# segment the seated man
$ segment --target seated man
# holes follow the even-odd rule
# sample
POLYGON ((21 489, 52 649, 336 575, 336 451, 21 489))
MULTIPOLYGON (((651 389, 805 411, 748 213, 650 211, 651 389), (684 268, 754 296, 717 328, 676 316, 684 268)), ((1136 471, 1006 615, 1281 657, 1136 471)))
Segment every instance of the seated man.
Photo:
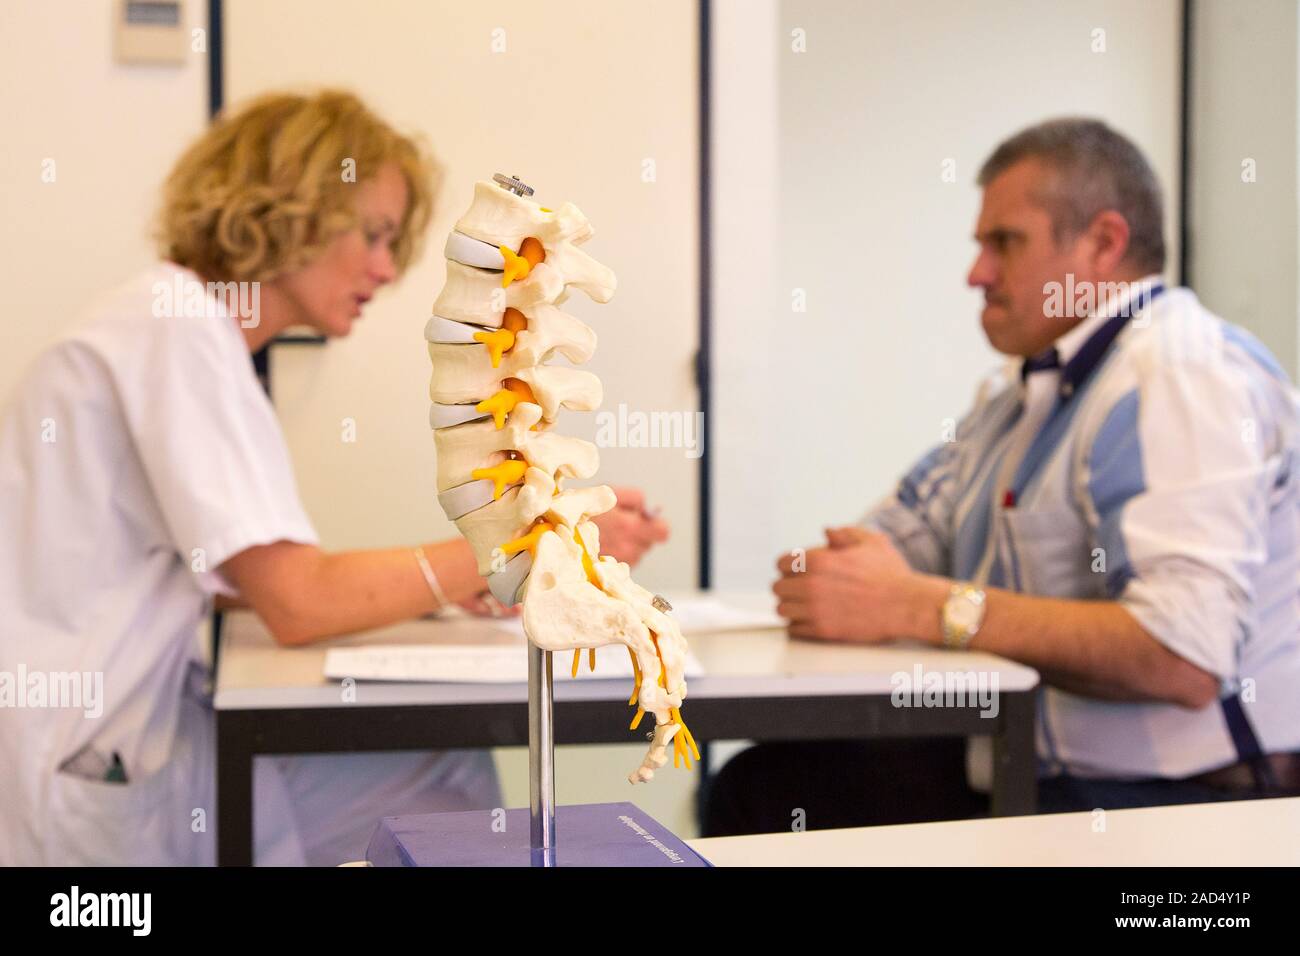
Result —
MULTIPOLYGON (((979 172, 984 197, 975 235, 980 249, 967 281, 985 293, 982 327, 994 349, 1020 360, 983 385, 975 404, 947 441, 925 456, 857 527, 830 529, 826 546, 782 557, 774 589, 794 637, 874 643, 899 638, 988 652, 1035 667, 1042 676, 1036 726, 1041 811, 1084 810, 1300 793, 1300 430, 1295 391, 1273 357, 1249 334, 1209 313, 1189 289, 1163 287, 1162 199, 1154 174, 1136 146, 1100 122, 1065 118, 1026 129, 999 146, 979 172)), ((707 799, 705 835, 788 829, 797 807, 811 829, 964 817, 987 813, 988 738, 974 738, 969 750, 961 740, 831 742, 756 746, 724 766, 707 799)))

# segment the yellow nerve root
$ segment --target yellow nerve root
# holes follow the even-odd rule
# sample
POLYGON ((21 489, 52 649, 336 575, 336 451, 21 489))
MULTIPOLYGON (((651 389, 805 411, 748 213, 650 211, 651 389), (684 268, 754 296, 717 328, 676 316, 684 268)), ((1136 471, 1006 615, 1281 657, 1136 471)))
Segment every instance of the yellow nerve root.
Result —
POLYGON ((693 737, 681 716, 679 708, 672 708, 670 712, 673 720, 680 725, 681 729, 674 738, 675 749, 677 749, 680 740, 680 747, 686 760, 688 769, 690 768, 692 754, 696 761, 701 760, 697 745, 693 737))
POLYGON ((490 413, 493 417, 496 429, 499 430, 504 427, 506 417, 519 402, 530 402, 536 404, 536 399, 528 384, 516 378, 507 378, 502 384, 502 388, 489 398, 478 403, 475 407, 476 411, 490 413))
POLYGON ((492 368, 498 368, 503 354, 514 346, 515 334, 507 328, 489 331, 481 331, 473 334, 475 340, 486 345, 488 349, 492 368))
POLYGON ((503 245, 498 247, 504 261, 502 288, 508 288, 513 281, 526 279, 535 265, 545 260, 545 252, 541 242, 532 237, 527 237, 522 242, 518 253, 503 245))
POLYGON ((535 550, 541 535, 548 531, 554 530, 553 525, 548 522, 538 520, 527 534, 500 545, 503 554, 510 555, 526 550, 530 553, 535 555, 535 550))
POLYGON ((512 459, 503 461, 496 465, 472 470, 470 478, 491 480, 494 484, 493 500, 499 499, 505 488, 520 481, 529 466, 527 461, 522 459, 512 459))
POLYGON ((628 650, 634 671, 634 686, 632 694, 628 702, 629 707, 635 704, 638 696, 641 679, 641 674, 638 661, 632 648, 628 646, 628 650))
POLYGON ((579 546, 582 552, 582 564, 588 580, 588 582, 599 589, 603 590, 601 583, 595 572, 594 564, 585 544, 580 535, 577 528, 574 528, 574 532, 573 536, 574 540, 579 546))
MULTIPOLYGON (((572 671, 571 676, 576 678, 579 672, 581 655, 581 648, 575 648, 572 664, 572 671)), ((589 671, 595 672, 596 656, 596 649, 593 647, 588 649, 589 671)))
POLYGON ((499 249, 505 264, 502 282, 502 287, 506 288, 517 279, 523 280, 531 272, 531 264, 503 244, 499 249))
POLYGON ((517 334, 527 329, 527 318, 518 310, 512 307, 505 310, 502 329, 475 332, 473 338, 487 346, 492 368, 498 368, 503 354, 511 350, 515 344, 517 334))

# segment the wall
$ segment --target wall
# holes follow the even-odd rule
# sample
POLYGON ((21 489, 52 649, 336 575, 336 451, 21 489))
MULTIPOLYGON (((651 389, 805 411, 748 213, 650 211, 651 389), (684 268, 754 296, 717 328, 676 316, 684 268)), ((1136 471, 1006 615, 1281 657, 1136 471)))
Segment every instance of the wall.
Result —
POLYGON ((1297 260, 1300 255, 1298 193, 1300 114, 1297 60, 1299 19, 1295 0, 1241 0, 1230 4, 1198 0, 1193 7, 1193 71, 1192 184, 1189 249, 1192 284, 1207 306, 1229 320, 1248 328, 1265 343, 1294 379, 1299 361, 1297 260))
MULTIPOLYGON (((0 114, 6 118, 4 148, 0 152, 0 266, 6 297, 5 317, 0 322, 0 405, 4 402, 29 362, 99 294, 121 283, 153 261, 154 249, 149 234, 159 186, 181 148, 206 126, 208 53, 192 51, 183 65, 120 65, 112 58, 111 3, 74 0, 13 0, 0 5, 0 114), (53 159, 53 183, 41 179, 46 159, 53 159)), ((186 27, 206 30, 207 8, 203 0, 185 3, 186 27)))

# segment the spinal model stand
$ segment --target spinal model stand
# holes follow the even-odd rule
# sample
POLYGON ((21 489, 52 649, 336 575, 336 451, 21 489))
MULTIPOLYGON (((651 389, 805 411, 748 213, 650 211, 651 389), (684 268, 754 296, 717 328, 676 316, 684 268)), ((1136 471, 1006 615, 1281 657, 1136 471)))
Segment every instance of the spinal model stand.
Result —
POLYGON ((574 676, 584 648, 594 670, 596 647, 616 643, 628 646, 636 684, 629 705, 638 705, 630 727, 635 731, 646 711, 656 716, 653 739, 642 764, 629 775, 630 782, 648 781, 674 748, 674 765, 700 756, 679 712, 687 691, 684 675, 686 644, 665 600, 632 582, 627 565, 599 552, 598 528, 589 518, 614 508, 617 499, 608 485, 561 490, 564 478, 588 479, 598 471, 598 451, 591 443, 551 431, 562 408, 590 412, 602 403, 602 383, 592 372, 544 363, 557 351, 575 365, 589 360, 597 341, 593 329, 557 308, 573 285, 601 304, 610 300, 617 284, 613 272, 576 247, 595 233, 584 214, 570 202, 552 211, 529 199, 534 191, 515 178, 497 174, 494 182, 478 181, 470 209, 458 220, 445 245, 447 281, 435 302, 425 335, 432 364, 430 422, 435 434, 439 503, 469 542, 494 596, 509 607, 522 601, 524 630, 530 643, 530 762, 533 766, 535 829, 539 800, 552 805, 550 652, 574 650, 574 676))

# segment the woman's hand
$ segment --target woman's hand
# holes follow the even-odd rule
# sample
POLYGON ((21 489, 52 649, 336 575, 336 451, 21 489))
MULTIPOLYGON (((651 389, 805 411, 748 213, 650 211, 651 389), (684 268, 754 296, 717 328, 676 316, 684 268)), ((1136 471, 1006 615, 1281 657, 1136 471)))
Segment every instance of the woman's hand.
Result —
POLYGON ((522 602, 511 607, 507 607, 498 600, 488 589, 468 599, 457 602, 457 606, 471 615, 478 617, 514 617, 522 614, 522 602))
POLYGON ((646 510, 644 493, 640 489, 628 487, 613 487, 618 502, 615 508, 591 519, 599 528, 601 553, 611 555, 617 560, 634 567, 651 547, 668 539, 669 529, 668 523, 658 516, 658 509, 646 510))

